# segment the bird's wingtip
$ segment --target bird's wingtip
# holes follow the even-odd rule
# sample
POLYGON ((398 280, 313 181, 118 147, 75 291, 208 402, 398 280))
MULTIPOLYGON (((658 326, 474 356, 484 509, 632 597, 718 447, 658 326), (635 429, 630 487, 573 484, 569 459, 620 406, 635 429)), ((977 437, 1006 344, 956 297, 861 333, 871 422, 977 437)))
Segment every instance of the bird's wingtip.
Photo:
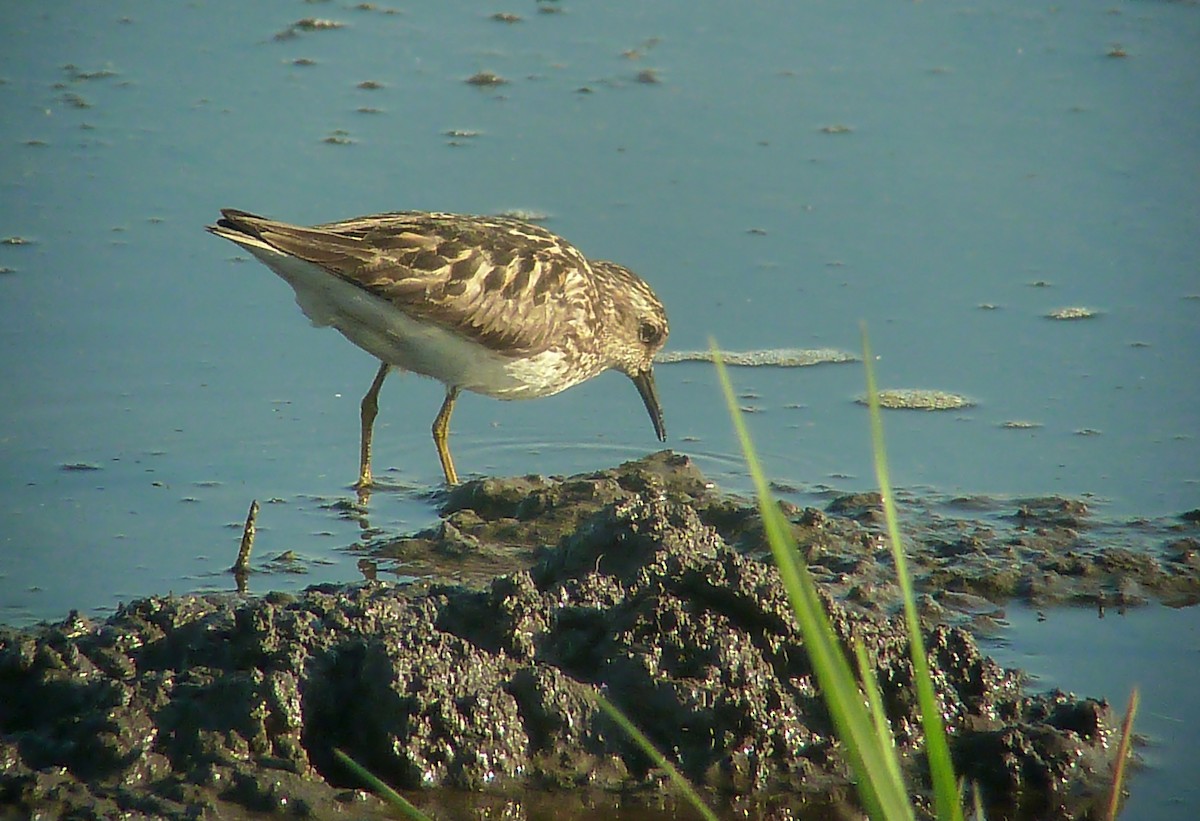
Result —
POLYGON ((231 233, 255 236, 257 232, 254 222, 266 220, 263 217, 243 210, 232 208, 221 208, 220 212, 222 216, 213 224, 206 226, 206 230, 217 235, 227 236, 231 233))

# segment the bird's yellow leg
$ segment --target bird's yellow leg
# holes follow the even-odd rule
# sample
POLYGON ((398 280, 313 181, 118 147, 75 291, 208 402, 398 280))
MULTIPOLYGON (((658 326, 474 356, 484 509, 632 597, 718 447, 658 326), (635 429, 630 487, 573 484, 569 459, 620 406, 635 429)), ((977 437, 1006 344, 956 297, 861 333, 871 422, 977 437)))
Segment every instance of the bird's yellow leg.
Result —
POLYGON ((446 397, 437 416, 432 424, 432 435, 443 469, 447 484, 453 486, 458 484, 458 479, 448 446, 448 428, 453 407, 459 392, 458 387, 448 387, 446 397))
POLYGON ((378 411, 378 395, 389 370, 390 366, 385 362, 381 362, 379 369, 368 391, 364 396, 361 403, 360 475, 355 487, 361 489, 369 488, 373 482, 370 464, 372 445, 373 427, 378 411))

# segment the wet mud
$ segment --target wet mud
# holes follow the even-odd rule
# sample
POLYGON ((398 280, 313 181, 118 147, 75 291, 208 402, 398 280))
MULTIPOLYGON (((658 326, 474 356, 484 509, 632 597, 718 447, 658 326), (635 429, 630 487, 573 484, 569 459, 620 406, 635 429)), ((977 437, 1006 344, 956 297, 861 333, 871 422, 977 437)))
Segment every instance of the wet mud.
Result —
MULTIPOLYGON (((365 558, 378 578, 393 572, 423 579, 407 585, 381 581, 312 588, 298 595, 160 597, 134 601, 101 624, 74 614, 60 623, 0 632, 0 783, 3 817, 110 817, 126 814, 192 819, 264 813, 284 817, 373 816, 383 809, 333 757, 341 748, 436 817, 657 817, 678 801, 665 777, 597 707, 592 695, 603 692, 725 813, 772 818, 800 812, 853 818, 854 791, 777 573, 767 560, 756 508, 713 488, 686 457, 664 452, 615 469, 561 480, 534 478, 469 481, 446 496, 441 524, 412 538, 378 540, 365 558)), ((969 519, 980 500, 955 500, 956 517, 910 504, 909 550, 921 596, 930 661, 959 772, 982 787, 992 818, 1079 818, 1105 796, 1116 738, 1114 713, 1107 703, 1060 692, 1028 693, 1021 672, 1004 669, 980 652, 974 638, 1013 596, 1034 602, 1132 606, 1152 598, 1195 602, 1200 585, 1195 516, 1166 528, 1160 553, 1135 552, 1095 540, 1085 505, 1069 499, 1020 502, 1009 514, 969 519)), ((783 506, 842 640, 862 640, 871 655, 918 803, 924 805, 920 725, 877 495, 832 498, 823 509, 783 506)))

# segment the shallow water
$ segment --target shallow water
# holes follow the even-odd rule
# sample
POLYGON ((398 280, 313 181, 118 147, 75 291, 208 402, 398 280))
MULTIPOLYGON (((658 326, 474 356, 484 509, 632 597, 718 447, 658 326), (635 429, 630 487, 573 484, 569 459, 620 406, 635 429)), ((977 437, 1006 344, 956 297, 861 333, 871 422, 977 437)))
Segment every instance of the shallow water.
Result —
POLYGON ((1194 764, 1200 756, 1200 743, 1196 731, 1196 716, 1200 714, 1200 610, 1194 607, 1176 610, 1155 606, 1120 613, 1109 609, 1102 618, 1094 610, 1066 608, 1040 612, 1018 605, 1006 609, 1007 631, 981 646, 1002 664, 1021 668, 1034 677, 1030 685, 1037 691, 1055 688, 1110 701, 1118 715, 1123 715, 1132 688, 1138 687, 1141 701, 1135 724, 1137 766, 1131 771, 1130 796, 1121 813, 1124 819, 1193 817, 1200 804, 1200 785, 1196 782, 1194 764))
MULTIPOLYGON (((869 323, 883 387, 940 389, 969 396, 975 407, 943 413, 889 412, 886 421, 895 483, 942 494, 1085 494, 1102 517, 1164 517, 1197 507, 1200 319, 1200 85, 1200 12, 1193 4, 873 3, 639 4, 519 4, 522 23, 501 24, 475 3, 416 4, 393 14, 341 4, 275 1, 252 4, 2 5, 0 61, 0 237, 26 240, 0 246, 0 622, 61 618, 71 606, 102 615, 134 595, 232 586, 227 574, 250 499, 263 501, 257 556, 294 550, 302 561, 250 582, 258 590, 359 577, 353 548, 365 523, 340 511, 357 467, 357 405, 376 364, 332 332, 309 329, 284 282, 202 228, 226 205, 303 223, 402 208, 534 212, 588 254, 626 263, 653 283, 672 314, 671 349, 703 349, 711 334, 727 349, 859 348, 859 319, 869 323), (297 20, 315 15, 346 26, 275 40, 297 20), (1098 311, 1093 319, 1050 320, 1047 313, 1079 305, 1098 311), (463 82, 481 70, 510 80, 486 89, 463 82)), ((554 398, 518 404, 465 396, 456 410, 452 446, 463 475, 580 472, 643 454, 658 444, 629 380, 610 374, 554 398)), ((860 366, 824 365, 812 368, 739 368, 733 373, 770 473, 804 500, 825 486, 859 490, 872 484, 860 366)), ((428 524, 440 469, 427 431, 441 399, 441 386, 409 376, 388 380, 377 427, 377 468, 390 485, 372 497, 369 527, 395 533, 428 524)), ((671 446, 690 454, 724 488, 749 488, 709 364, 686 362, 658 368, 671 446)))

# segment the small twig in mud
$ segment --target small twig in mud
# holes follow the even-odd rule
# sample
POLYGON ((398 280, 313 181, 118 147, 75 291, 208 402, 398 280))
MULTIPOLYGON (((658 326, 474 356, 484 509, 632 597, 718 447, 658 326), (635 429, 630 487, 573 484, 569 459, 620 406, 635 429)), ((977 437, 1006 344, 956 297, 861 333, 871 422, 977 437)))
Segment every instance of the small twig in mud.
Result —
POLYGON ((246 519, 238 555, 234 564, 230 569, 235 575, 245 577, 249 572, 249 563, 256 531, 256 523, 259 507, 258 501, 253 499, 246 519))

